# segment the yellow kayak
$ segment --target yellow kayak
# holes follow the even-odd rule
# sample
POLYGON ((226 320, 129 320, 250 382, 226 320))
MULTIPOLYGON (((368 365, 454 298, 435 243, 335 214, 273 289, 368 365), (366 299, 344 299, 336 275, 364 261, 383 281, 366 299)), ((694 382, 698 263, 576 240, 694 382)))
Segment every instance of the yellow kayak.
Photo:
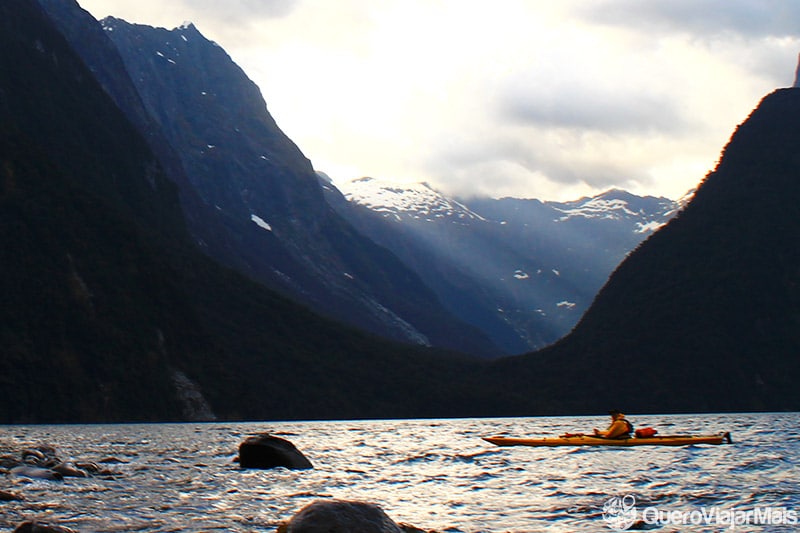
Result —
POLYGON ((717 435, 703 435, 695 436, 687 435, 655 436, 643 438, 608 439, 591 435, 567 435, 556 437, 534 438, 517 438, 497 436, 491 437, 483 437, 483 440, 499 446, 544 446, 548 447, 559 446, 621 446, 626 447, 648 445, 673 446, 683 446, 701 444, 719 445, 724 442, 732 443, 730 432, 717 435))

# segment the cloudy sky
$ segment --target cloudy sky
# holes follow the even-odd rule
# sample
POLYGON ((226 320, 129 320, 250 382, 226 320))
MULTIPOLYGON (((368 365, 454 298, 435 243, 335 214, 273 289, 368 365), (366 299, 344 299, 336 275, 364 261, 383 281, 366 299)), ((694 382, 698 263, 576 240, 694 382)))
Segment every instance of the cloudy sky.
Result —
POLYGON ((417 0, 77 0, 98 19, 110 14, 134 22, 172 28, 191 20, 205 36, 219 43, 260 87, 272 115, 312 162, 339 183, 365 175, 398 181, 426 181, 449 193, 567 200, 617 187, 637 193, 679 197, 696 185, 713 166, 733 130, 767 92, 792 85, 800 44, 800 2, 781 0, 417 0))

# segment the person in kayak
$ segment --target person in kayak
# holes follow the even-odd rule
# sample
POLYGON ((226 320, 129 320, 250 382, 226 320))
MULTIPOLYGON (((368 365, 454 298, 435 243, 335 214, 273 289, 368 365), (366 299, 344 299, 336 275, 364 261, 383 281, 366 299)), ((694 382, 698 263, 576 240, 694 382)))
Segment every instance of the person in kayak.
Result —
POLYGON ((594 428, 594 435, 600 437, 611 439, 630 438, 633 436, 634 430, 633 425, 626 419, 624 414, 618 410, 615 409, 608 412, 611 417, 611 424, 604 432, 594 428))

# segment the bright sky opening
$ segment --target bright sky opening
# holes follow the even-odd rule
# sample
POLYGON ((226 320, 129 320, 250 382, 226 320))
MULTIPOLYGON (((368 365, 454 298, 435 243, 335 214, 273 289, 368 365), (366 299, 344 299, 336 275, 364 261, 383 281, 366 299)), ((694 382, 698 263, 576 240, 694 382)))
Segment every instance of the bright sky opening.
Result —
POLYGON ((447 194, 570 200, 616 187, 636 193, 678 198, 697 185, 714 166, 727 139, 766 93, 792 84, 800 41, 800 3, 780 0, 559 0, 501 0, 491 3, 466 0, 175 0, 78 0, 98 20, 110 14, 132 22, 172 28, 191 20, 206 37, 219 43, 259 86, 272 116, 312 162, 339 183, 365 176, 412 182, 426 181, 447 194))

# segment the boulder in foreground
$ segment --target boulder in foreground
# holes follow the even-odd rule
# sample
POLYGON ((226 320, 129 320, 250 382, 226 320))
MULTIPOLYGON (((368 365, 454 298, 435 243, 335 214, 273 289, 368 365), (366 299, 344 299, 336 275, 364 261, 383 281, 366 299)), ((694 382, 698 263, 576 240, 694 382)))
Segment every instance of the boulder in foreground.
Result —
POLYGON ((340 500, 318 500, 306 506, 293 516, 290 521, 278 528, 278 533, 404 533, 402 528, 385 514, 383 510, 375 504, 360 502, 340 500))

